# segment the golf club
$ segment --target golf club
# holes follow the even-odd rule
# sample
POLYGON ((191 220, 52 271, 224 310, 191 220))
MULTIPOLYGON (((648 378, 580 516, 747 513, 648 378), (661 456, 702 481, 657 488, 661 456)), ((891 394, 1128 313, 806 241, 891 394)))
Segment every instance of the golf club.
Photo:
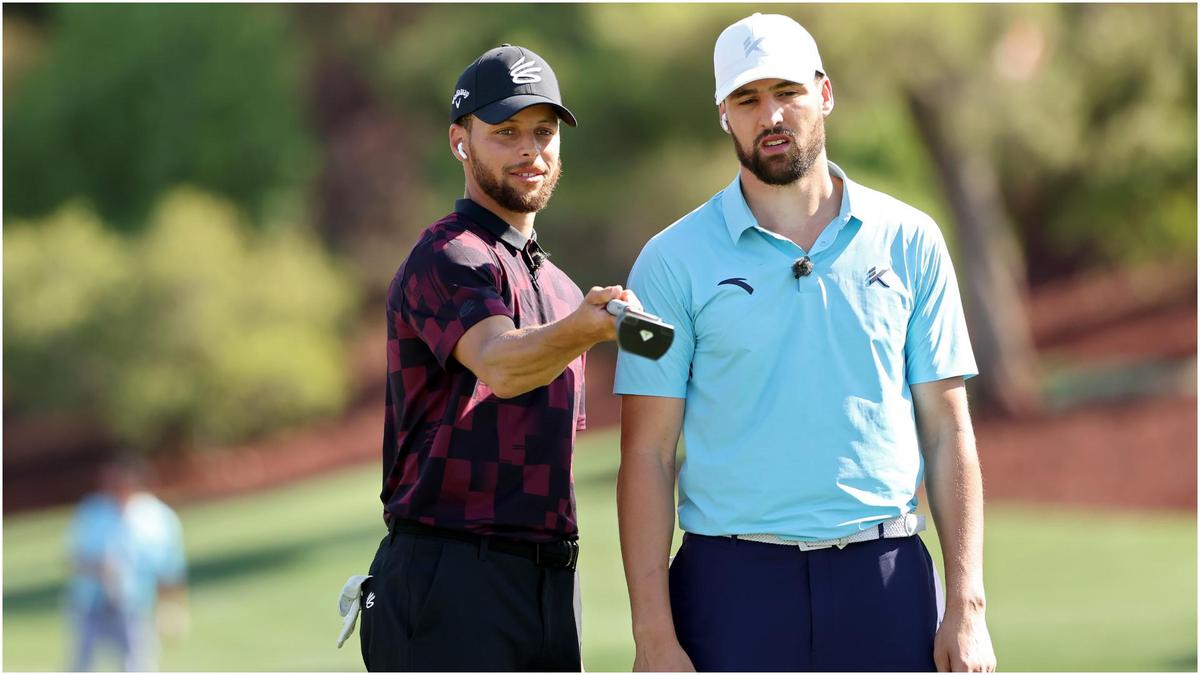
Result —
POLYGON ((617 318, 617 342, 620 349, 650 359, 657 360, 669 349, 674 337, 674 327, 664 322, 661 318, 633 308, 626 302, 614 299, 608 302, 606 308, 608 312, 617 318))

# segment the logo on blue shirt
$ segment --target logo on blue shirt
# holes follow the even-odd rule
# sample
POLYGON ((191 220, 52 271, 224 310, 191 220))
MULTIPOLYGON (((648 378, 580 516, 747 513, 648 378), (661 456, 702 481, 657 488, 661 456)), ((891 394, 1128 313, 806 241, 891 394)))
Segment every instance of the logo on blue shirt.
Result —
POLYGON ((734 285, 739 287, 746 291, 747 293, 753 295, 754 289, 747 283, 745 278, 739 277, 737 278, 730 278, 719 282, 718 285, 734 285))

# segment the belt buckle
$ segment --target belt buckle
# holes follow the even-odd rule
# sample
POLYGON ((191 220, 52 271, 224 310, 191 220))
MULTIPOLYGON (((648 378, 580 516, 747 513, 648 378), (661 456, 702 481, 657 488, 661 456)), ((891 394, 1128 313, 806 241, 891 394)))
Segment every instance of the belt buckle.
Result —
POLYGON ((795 543, 801 551, 809 551, 820 550, 834 547, 837 544, 833 541, 825 540, 827 541, 813 542, 805 542, 801 541, 795 543))

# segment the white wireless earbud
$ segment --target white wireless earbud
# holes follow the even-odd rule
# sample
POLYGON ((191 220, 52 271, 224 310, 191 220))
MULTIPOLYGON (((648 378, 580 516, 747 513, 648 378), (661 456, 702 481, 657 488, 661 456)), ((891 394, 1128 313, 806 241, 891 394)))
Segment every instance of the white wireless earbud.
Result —
POLYGON ((468 158, 463 146, 463 144, 460 140, 457 145, 457 151, 460 157, 464 160, 468 158))
POLYGON ((731 133, 729 125, 728 118, 726 112, 721 114, 720 122, 721 128, 727 133, 731 133))

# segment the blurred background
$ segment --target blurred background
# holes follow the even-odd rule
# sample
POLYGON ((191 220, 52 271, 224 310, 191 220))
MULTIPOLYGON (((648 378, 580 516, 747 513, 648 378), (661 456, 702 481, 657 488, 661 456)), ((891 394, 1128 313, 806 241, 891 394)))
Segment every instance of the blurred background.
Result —
MULTIPOLYGON (((162 643, 165 670, 362 670, 356 637, 338 651, 336 597, 348 575, 365 572, 384 531, 379 500, 385 357, 384 292, 421 229, 450 210, 463 178, 445 143, 446 109, 457 75, 481 52, 504 42, 528 46, 551 61, 580 127, 563 131, 564 180, 538 222, 539 239, 581 287, 622 282, 644 241, 727 185, 738 166, 712 106, 711 48, 721 28, 761 8, 751 5, 7 5, 3 9, 3 662, 6 670, 61 670, 68 665, 72 631, 65 614, 68 521, 106 461, 130 449, 155 469, 157 493, 179 513, 187 555, 189 628, 162 643)), ((803 23, 818 40, 838 103, 827 123, 829 157, 858 182, 890 193, 933 215, 950 242, 982 375, 969 383, 988 500, 986 567, 989 624, 1003 670, 1196 670, 1197 17, 1195 5, 1004 5, 769 6, 803 23)), ((604 344, 588 357, 588 431, 580 438, 575 467, 583 543, 584 661, 588 670, 627 670, 633 662, 628 607, 616 538, 615 489, 619 404, 611 394, 614 348, 604 344)))

